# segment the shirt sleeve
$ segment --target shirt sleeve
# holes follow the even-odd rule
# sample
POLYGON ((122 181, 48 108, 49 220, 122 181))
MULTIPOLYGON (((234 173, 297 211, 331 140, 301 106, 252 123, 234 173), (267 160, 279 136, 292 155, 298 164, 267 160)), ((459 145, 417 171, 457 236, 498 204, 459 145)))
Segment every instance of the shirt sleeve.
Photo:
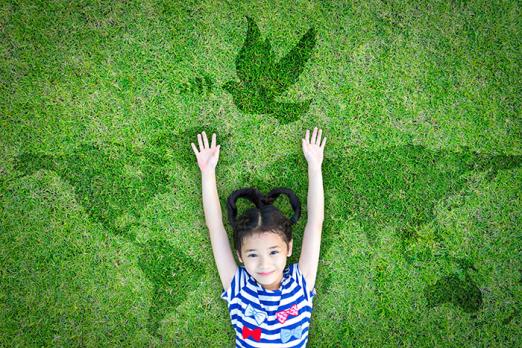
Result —
POLYGON ((221 296, 221 298, 225 300, 228 304, 238 295, 241 289, 245 286, 247 278, 246 272, 243 266, 237 267, 237 269, 227 290, 223 289, 221 296))
POLYGON ((294 263, 296 264, 293 264, 294 268, 293 273, 294 277, 298 283, 303 289, 305 296, 306 300, 310 301, 311 302, 316 294, 316 290, 314 285, 314 287, 309 293, 307 290, 307 285, 306 280, 299 267, 298 263, 294 263))

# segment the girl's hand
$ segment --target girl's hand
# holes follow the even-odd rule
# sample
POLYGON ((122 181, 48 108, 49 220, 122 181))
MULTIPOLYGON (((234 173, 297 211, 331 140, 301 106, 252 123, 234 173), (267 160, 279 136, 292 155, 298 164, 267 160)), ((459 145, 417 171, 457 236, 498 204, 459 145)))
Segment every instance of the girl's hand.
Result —
POLYGON ((305 139, 302 139, 303 152, 306 159, 309 165, 315 168, 320 168, 323 160, 324 149, 326 141, 326 137, 321 141, 322 130, 320 128, 317 135, 317 127, 315 127, 312 135, 312 139, 310 141, 310 131, 306 129, 306 134, 305 139))
POLYGON ((199 146, 199 153, 196 146, 193 142, 191 145, 197 158, 198 165, 201 171, 202 172, 215 170, 219 157, 220 145, 216 146, 216 136, 215 132, 212 136, 212 140, 210 148, 209 145, 208 140, 205 132, 203 130, 202 134, 197 135, 199 146))

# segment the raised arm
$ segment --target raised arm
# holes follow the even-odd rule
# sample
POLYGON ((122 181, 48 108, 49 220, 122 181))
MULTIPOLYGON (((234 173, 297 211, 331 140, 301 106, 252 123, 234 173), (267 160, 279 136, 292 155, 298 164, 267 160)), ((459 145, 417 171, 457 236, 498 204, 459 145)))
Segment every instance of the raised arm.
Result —
POLYGON ((306 131, 306 138, 302 140, 303 146, 303 152, 308 163, 308 175, 309 179, 307 203, 308 217, 304 233, 302 245, 302 249, 299 261, 299 267, 305 278, 307 283, 307 291, 312 291, 315 285, 317 271, 320 253, 322 226, 324 219, 324 195, 321 164, 322 166, 323 156, 326 138, 324 138, 321 145, 321 139, 322 129, 317 134, 317 128, 314 128, 311 141, 309 137, 309 130, 306 131))
POLYGON ((213 133, 211 146, 209 146, 208 140, 204 131, 202 134, 198 134, 199 151, 193 143, 191 145, 196 155, 202 176, 202 189, 203 203, 206 225, 208 228, 214 256, 222 284, 224 289, 227 290, 237 269, 237 265, 233 257, 226 231, 222 221, 222 213, 217 190, 215 169, 219 158, 220 145, 216 146, 216 135, 213 133))

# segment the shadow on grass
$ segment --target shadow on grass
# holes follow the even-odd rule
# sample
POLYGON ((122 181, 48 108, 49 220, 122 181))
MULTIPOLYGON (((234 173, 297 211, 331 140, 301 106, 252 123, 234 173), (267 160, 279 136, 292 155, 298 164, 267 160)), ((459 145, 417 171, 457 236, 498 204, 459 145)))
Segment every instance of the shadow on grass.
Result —
MULTIPOLYGON (((120 144, 97 145, 93 144, 82 144, 75 153, 59 156, 35 153, 23 153, 16 159, 15 168, 23 177, 41 169, 54 171, 74 188, 77 200, 85 209, 92 220, 102 224, 106 230, 115 235, 121 236, 142 249, 139 265, 154 287, 154 293, 149 314, 149 327, 151 334, 155 334, 162 318, 185 299, 187 288, 184 284, 191 285, 201 277, 202 265, 189 258, 185 253, 168 244, 167 240, 154 240, 145 245, 137 244, 131 226, 140 224, 142 210, 152 198, 158 194, 168 192, 175 178, 171 172, 173 163, 193 163, 197 171, 197 166, 190 142, 197 142, 197 135, 203 128, 192 128, 178 135, 168 131, 161 132, 151 141, 151 145, 133 150, 120 144)), ((227 142, 221 140, 222 147, 227 142)), ((207 132, 216 131, 206 128, 207 132)), ((226 157, 223 162, 227 163, 226 157)))
MULTIPOLYGON (((362 151, 350 156, 324 159, 323 170, 325 193, 325 213, 346 219, 355 219, 363 225, 368 243, 373 247, 378 246, 381 237, 378 232, 386 225, 400 226, 397 233, 405 246, 417 239, 417 231, 419 227, 434 220, 433 210, 437 202, 462 190, 466 182, 465 173, 487 171, 487 178, 492 179, 499 170, 516 168, 522 166, 522 156, 511 156, 480 154, 465 149, 461 152, 441 151, 432 151, 422 146, 405 145, 377 151, 362 151), (341 206, 330 206, 330 194, 342 202, 341 206)), ((300 198, 302 202, 306 202, 308 180, 305 159, 298 155, 288 155, 264 168, 268 180, 261 180, 255 177, 250 180, 253 186, 266 190, 278 186, 284 186, 292 188, 300 198)), ((325 233, 321 248, 328 249, 334 240, 334 233, 325 233)), ((404 253, 405 258, 410 262, 415 256, 404 253)))
MULTIPOLYGON (((25 176, 41 169, 52 170, 74 187, 78 202, 84 206, 92 219, 100 223, 111 233, 122 236, 133 243, 136 237, 130 234, 130 227, 135 224, 139 224, 142 209, 155 195, 169 192, 176 178, 172 166, 177 163, 193 163, 193 167, 197 170, 196 158, 190 145, 191 141, 197 144, 197 134, 205 130, 209 138, 216 129, 202 127, 190 128, 179 134, 167 130, 158 132, 148 145, 135 149, 116 143, 99 145, 95 144, 81 144, 74 153, 58 156, 36 153, 23 153, 15 160, 15 169, 25 176)), ((219 142, 222 147, 227 145, 227 137, 223 135, 219 142)), ((229 158, 225 156, 219 160, 223 165, 227 165, 229 158)))
POLYGON ((457 273, 446 276, 438 280, 434 285, 428 286, 425 290, 425 296, 428 301, 428 306, 431 308, 441 305, 445 303, 450 303, 461 308, 464 312, 471 313, 476 312, 483 306, 482 293, 468 273, 466 272, 464 277, 462 277, 457 273))
POLYGON ((202 275, 203 268, 201 264, 195 261, 180 250, 162 239, 150 240, 143 248, 143 252, 140 256, 139 261, 139 265, 149 280, 154 286, 154 290, 151 307, 149 309, 149 320, 148 324, 149 333, 156 335, 159 327, 160 320, 164 318, 168 313, 173 311, 180 304, 185 300, 187 291, 192 289, 202 275))
POLYGON ((244 113, 251 114, 266 114, 276 118, 282 124, 294 122, 309 110, 312 98, 301 102, 289 103, 279 102, 275 99, 280 97, 293 85, 297 82, 307 62, 310 58, 316 43, 316 32, 313 27, 308 30, 294 47, 283 57, 277 61, 268 38, 262 40, 260 31, 254 20, 247 16, 247 31, 244 43, 237 56, 235 62, 236 72, 240 82, 234 81, 228 81, 221 87, 230 93, 236 106, 244 113))
MULTIPOLYGON (((325 215, 348 220, 354 219, 362 226, 369 245, 373 249, 378 248, 383 237, 379 231, 384 231, 386 226, 400 226, 395 230, 401 242, 401 254, 409 264, 428 261, 439 256, 433 255, 428 251, 417 252, 412 246, 416 243, 418 236, 417 232, 424 224, 435 223, 434 207, 439 202, 463 190, 466 183, 466 174, 472 172, 486 172, 489 180, 495 177, 499 170, 517 168, 522 165, 522 156, 513 156, 482 154, 471 151, 465 147, 461 152, 445 151, 433 151, 422 146, 406 145, 375 151, 361 151, 350 156, 326 159, 323 168, 325 195, 325 215), (336 207, 331 204, 331 197, 335 197, 336 207)), ((250 181, 253 186, 265 191, 278 186, 290 187, 294 190, 303 203, 306 202, 308 182, 305 159, 297 155, 288 155, 264 168, 264 173, 268 176, 263 181, 254 177, 250 181)), ((434 306, 447 302, 460 306, 464 311, 476 311, 482 306, 482 293, 467 272, 465 277, 458 277, 451 275, 440 280, 425 292, 429 303, 434 306)), ((329 248, 335 247, 336 231, 326 223, 322 238, 321 254, 325 254, 329 248)), ((326 292, 329 287, 330 280, 328 276, 322 285, 326 292)), ((437 242, 443 244, 440 234, 436 232, 437 242)), ((296 242, 299 246, 303 236, 296 236, 296 242)), ((441 227, 436 224, 434 229, 440 231, 441 227)), ((372 250, 368 251, 369 258, 372 250)))
MULTIPOLYGON (((362 151, 350 156, 326 159, 323 166, 325 193, 325 212, 327 216, 334 216, 344 219, 356 219, 361 225, 371 248, 378 247, 382 236, 378 233, 388 225, 399 226, 397 233, 401 241, 401 253, 407 262, 425 262, 435 257, 428 252, 420 254, 411 251, 410 245, 416 241, 418 228, 434 221, 434 208, 436 203, 462 190, 466 180, 464 174, 476 171, 486 172, 489 179, 493 178, 499 170, 521 167, 522 156, 512 156, 481 154, 465 149, 461 152, 433 151, 422 146, 406 145, 377 151, 362 151), (340 206, 330 204, 333 195, 340 206)), ((129 234, 129 227, 140 222, 140 211, 155 195, 166 192, 175 178, 168 168, 174 163, 195 163, 195 157, 189 143, 198 141, 196 135, 203 130, 203 126, 176 135, 168 131, 160 132, 150 145, 137 150, 131 150, 120 144, 101 145, 83 144, 75 154, 60 156, 30 153, 24 153, 17 158, 16 169, 26 176, 40 169, 53 170, 74 187, 79 201, 93 219, 103 224, 108 231, 122 236, 135 243, 135 236, 129 234), (122 222, 121 216, 126 216, 128 221, 122 222)), ((180 303, 186 291, 179 279, 194 281, 202 275, 193 271, 201 267, 163 241, 157 239, 144 247, 140 265, 155 287, 154 302, 150 310, 150 327, 155 333, 160 319, 180 303), (172 274, 182 274, 177 278, 172 278, 172 274)), ((264 168, 261 173, 244 172, 242 180, 266 193, 275 187, 290 187, 302 201, 306 202, 308 182, 305 159, 300 155, 288 155, 264 168)), ((462 279, 450 274, 425 291, 430 304, 437 305, 447 301, 459 305, 466 311, 480 307, 481 301, 480 290, 468 275, 462 279)), ((322 242, 322 254, 335 245, 335 230, 324 230, 322 242)), ((290 217, 291 213, 289 205, 278 207, 290 217)), ((295 235, 295 243, 301 244, 302 235, 295 235)), ((225 147, 227 137, 222 135, 220 142, 225 147)), ((231 162, 224 156, 222 166, 231 162)), ((206 129, 209 137, 216 129, 206 129)), ((327 277, 324 287, 329 288, 327 277)))

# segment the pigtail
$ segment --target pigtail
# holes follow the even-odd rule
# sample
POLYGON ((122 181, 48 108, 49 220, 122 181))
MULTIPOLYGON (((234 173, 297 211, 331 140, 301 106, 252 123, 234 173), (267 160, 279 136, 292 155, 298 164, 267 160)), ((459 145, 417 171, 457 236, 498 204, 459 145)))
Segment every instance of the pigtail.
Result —
POLYGON ((263 199, 263 203, 268 205, 269 203, 270 205, 282 194, 286 194, 289 199, 292 207, 294 211, 294 215, 290 219, 291 223, 294 224, 297 222, 300 217, 301 210, 301 206, 300 202, 298 198, 292 190, 285 188, 275 188, 263 199))
POLYGON ((265 205, 263 202, 264 197, 257 189, 253 188, 242 188, 244 189, 239 189, 231 193, 227 200, 227 206, 228 216, 229 222, 234 229, 236 225, 237 212, 236 201, 240 198, 246 198, 255 204, 258 209, 260 209, 265 205))

